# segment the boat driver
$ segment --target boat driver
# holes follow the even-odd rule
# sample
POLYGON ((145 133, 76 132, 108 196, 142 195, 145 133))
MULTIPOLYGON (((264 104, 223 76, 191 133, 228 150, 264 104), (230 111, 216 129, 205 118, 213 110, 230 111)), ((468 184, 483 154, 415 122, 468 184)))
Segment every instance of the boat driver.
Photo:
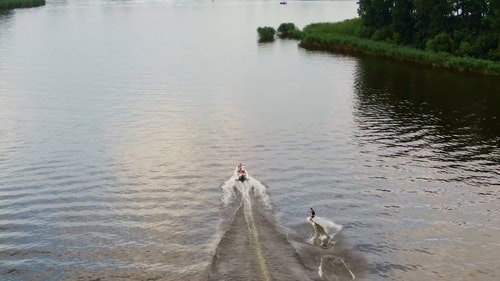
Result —
POLYGON ((241 162, 238 166, 238 173, 242 173, 245 172, 245 167, 241 162))

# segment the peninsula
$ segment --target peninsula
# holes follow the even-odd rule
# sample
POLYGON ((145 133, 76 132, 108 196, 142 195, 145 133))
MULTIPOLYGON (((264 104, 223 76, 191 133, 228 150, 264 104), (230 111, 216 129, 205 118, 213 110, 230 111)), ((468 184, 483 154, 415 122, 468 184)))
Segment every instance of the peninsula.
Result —
POLYGON ((44 0, 0 0, 0 11, 5 10, 17 8, 24 8, 35 7, 45 5, 46 1, 44 0))
MULTIPOLYGON (((423 0, 390 0, 384 1, 358 0, 358 17, 340 22, 332 23, 313 23, 300 30, 291 23, 282 24, 277 36, 300 40, 300 46, 307 49, 318 49, 338 52, 359 53, 381 56, 394 59, 429 65, 436 67, 468 72, 474 72, 489 75, 500 75, 500 1, 471 1, 478 5, 472 5, 470 1, 453 0, 445 1, 423 0)), ((268 29, 260 29, 259 36, 272 39, 271 34, 260 32, 268 29)))

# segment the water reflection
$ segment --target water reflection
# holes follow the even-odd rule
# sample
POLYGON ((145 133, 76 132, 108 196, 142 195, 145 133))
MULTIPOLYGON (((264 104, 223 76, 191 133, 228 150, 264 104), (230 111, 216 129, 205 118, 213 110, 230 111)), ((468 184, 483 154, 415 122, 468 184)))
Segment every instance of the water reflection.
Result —
POLYGON ((416 172, 412 177, 419 180, 429 180, 458 181, 473 185, 497 185, 500 167, 500 99, 496 92, 500 87, 500 79, 496 78, 453 73, 409 64, 402 64, 376 58, 361 58, 359 62, 355 90, 357 96, 354 115, 360 131, 360 145, 365 148, 365 152, 372 151, 382 157, 376 165, 394 165, 397 169, 406 171, 409 175, 416 172))
MULTIPOLYGON (((12 10, 0 10, 0 48, 3 48, 4 44, 3 39, 4 36, 10 28, 10 26, 12 23, 12 17, 13 13, 12 10)), ((2 66, 1 60, 0 60, 0 71, 2 66)), ((2 55, 1 51, 0 54, 0 58, 1 59, 2 55)))
POLYGON ((12 14, 12 11, 10 10, 0 10, 0 24, 4 24, 3 23, 5 20, 6 19, 10 18, 12 14))

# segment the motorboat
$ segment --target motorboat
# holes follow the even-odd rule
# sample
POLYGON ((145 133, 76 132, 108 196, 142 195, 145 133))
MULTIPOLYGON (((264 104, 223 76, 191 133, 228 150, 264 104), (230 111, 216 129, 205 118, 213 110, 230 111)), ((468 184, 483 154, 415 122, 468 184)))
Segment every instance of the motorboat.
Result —
POLYGON ((235 168, 235 170, 234 175, 235 173, 235 179, 240 181, 242 182, 249 179, 249 176, 247 171, 246 170, 244 165, 240 164, 235 168))

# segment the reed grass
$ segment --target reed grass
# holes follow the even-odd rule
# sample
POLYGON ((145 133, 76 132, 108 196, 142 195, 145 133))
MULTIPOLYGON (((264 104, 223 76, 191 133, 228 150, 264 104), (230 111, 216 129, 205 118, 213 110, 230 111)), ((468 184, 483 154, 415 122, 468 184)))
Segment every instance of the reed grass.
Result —
POLYGON ((258 26, 257 31, 259 35, 259 40, 260 42, 264 42, 273 41, 276 33, 276 31, 273 27, 267 26, 263 26, 265 27, 259 27, 258 26))
POLYGON ((283 23, 278 27, 277 31, 279 35, 280 38, 296 39, 300 39, 301 35, 301 31, 296 27, 294 23, 283 23))
POLYGON ((4 10, 18 8, 23 8, 34 7, 38 6, 45 5, 46 1, 44 0, 0 0, 0 10, 4 10))
POLYGON ((448 53, 437 53, 429 51, 425 51, 410 47, 382 41, 377 41, 360 37, 365 31, 357 19, 336 23, 317 23, 306 26, 301 34, 300 46, 307 49, 327 50, 332 51, 348 53, 361 53, 386 57, 402 61, 406 61, 459 71, 473 72, 491 75, 500 75, 500 63, 487 60, 476 59, 468 57, 460 57, 454 56, 448 53))

